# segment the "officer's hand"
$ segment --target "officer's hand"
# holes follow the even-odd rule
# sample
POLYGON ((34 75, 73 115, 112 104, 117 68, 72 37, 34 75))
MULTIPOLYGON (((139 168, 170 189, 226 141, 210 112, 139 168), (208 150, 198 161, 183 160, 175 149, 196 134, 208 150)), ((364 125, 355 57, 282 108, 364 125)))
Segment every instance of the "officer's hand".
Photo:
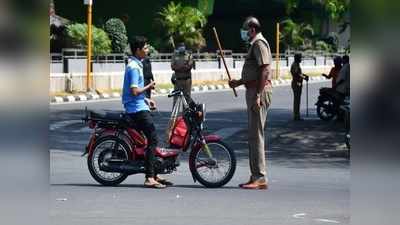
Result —
POLYGON ((262 104, 261 99, 260 97, 256 97, 255 101, 253 105, 253 110, 257 111, 261 108, 262 104))
POLYGON ((304 79, 307 81, 309 81, 309 76, 305 75, 304 74, 304 79))
POLYGON ((228 83, 231 88, 235 88, 235 87, 239 86, 239 84, 238 80, 235 80, 233 79, 228 82, 230 83, 228 83))

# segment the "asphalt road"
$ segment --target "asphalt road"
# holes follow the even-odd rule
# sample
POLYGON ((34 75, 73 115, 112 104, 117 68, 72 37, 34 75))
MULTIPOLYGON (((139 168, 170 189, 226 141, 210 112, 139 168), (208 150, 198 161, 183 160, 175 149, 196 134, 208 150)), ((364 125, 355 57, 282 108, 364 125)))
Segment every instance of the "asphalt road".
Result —
MULTIPOLYGON (((230 90, 193 94, 194 101, 206 103, 207 109, 207 116, 206 126, 209 133, 218 133, 224 137, 224 141, 234 149, 238 160, 237 170, 233 178, 225 187, 218 189, 207 189, 192 180, 187 163, 187 157, 183 157, 178 171, 167 177, 176 184, 163 190, 143 189, 143 175, 135 175, 130 177, 118 187, 102 187, 91 178, 86 165, 86 157, 79 157, 90 135, 90 131, 79 120, 86 105, 91 110, 105 109, 110 110, 122 110, 120 100, 114 100, 80 103, 50 105, 50 116, 49 139, 51 163, 51 224, 152 224, 200 224, 259 225, 270 224, 277 225, 302 224, 306 225, 319 224, 349 224, 350 216, 349 210, 350 194, 350 167, 347 152, 343 150, 343 124, 335 121, 325 122, 317 118, 314 105, 320 86, 329 86, 329 82, 310 84, 309 93, 309 115, 304 121, 296 122, 291 120, 292 95, 290 87, 274 87, 273 102, 268 113, 266 137, 268 173, 270 188, 266 190, 243 190, 236 187, 239 183, 247 181, 249 176, 247 140, 247 115, 245 109, 244 90, 238 90, 239 97, 235 98, 230 90)), ((164 96, 154 97, 158 104, 159 113, 154 113, 157 129, 162 141, 173 101, 164 96)), ((302 111, 305 115, 305 89, 303 91, 302 111)))

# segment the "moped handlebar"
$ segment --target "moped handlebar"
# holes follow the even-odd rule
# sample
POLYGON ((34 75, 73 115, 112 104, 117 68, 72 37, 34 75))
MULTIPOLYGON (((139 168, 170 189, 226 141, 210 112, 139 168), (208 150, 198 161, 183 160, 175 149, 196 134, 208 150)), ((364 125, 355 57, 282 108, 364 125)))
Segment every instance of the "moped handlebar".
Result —
POLYGON ((180 89, 172 91, 170 94, 168 94, 169 99, 171 97, 182 95, 183 95, 183 94, 182 90, 178 90, 180 89))

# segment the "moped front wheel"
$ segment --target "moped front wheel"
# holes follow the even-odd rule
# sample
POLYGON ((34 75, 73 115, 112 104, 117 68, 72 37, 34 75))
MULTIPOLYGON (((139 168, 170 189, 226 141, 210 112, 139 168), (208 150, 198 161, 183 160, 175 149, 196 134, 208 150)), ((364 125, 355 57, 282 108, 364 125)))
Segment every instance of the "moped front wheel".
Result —
POLYGON ((236 169, 236 158, 234 152, 231 148, 221 141, 211 141, 207 143, 208 149, 205 145, 200 148, 192 151, 189 158, 190 168, 192 174, 196 180, 206 187, 211 188, 216 188, 221 187, 228 183, 232 178, 236 169))

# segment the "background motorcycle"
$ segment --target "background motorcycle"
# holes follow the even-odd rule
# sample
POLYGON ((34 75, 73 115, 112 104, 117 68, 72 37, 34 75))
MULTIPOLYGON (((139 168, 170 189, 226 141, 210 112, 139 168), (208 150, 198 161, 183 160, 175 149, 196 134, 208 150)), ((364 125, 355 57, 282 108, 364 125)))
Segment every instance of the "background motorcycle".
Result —
MULTIPOLYGON (((156 148, 155 172, 158 174, 168 174, 173 172, 179 165, 179 161, 178 156, 183 152, 189 150, 189 168, 193 178, 194 182, 199 181, 202 185, 212 188, 221 187, 230 181, 236 169, 236 158, 232 149, 222 142, 222 138, 216 135, 203 135, 203 125, 205 118, 205 104, 195 104, 190 97, 184 96, 182 91, 178 90, 171 93, 168 97, 180 96, 183 101, 183 109, 182 116, 178 117, 170 135, 168 148, 156 148)), ((144 153, 147 146, 147 141, 144 135, 139 131, 135 129, 135 125, 124 112, 109 111, 101 113, 85 110, 85 116, 83 119, 94 131, 87 146, 84 155, 88 154, 87 162, 90 173, 95 180, 104 185, 110 186, 117 185, 124 181, 129 175, 141 173, 145 173, 144 153)))
POLYGON ((331 120, 335 117, 338 116, 343 117, 342 112, 340 109, 340 105, 344 104, 343 103, 338 96, 338 93, 332 88, 322 88, 319 90, 320 94, 318 97, 318 101, 314 104, 317 106, 317 114, 320 119, 327 121, 331 120))
POLYGON ((347 149, 350 151, 350 114, 351 109, 350 104, 350 100, 351 99, 347 98, 344 100, 344 104, 340 106, 341 111, 342 110, 344 117, 345 135, 345 141, 347 149))

